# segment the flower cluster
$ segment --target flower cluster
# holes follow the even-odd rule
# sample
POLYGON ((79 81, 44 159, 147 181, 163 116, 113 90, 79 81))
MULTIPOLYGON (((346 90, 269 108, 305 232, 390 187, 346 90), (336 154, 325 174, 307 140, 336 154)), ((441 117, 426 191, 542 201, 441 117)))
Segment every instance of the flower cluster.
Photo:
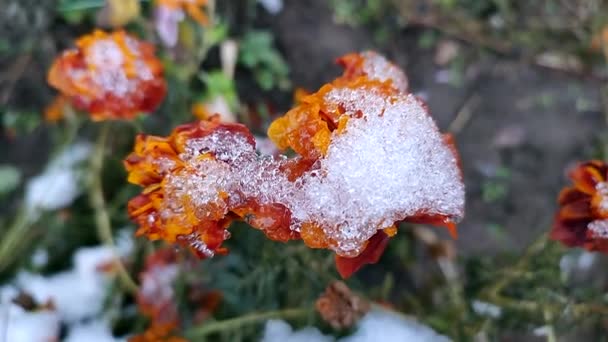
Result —
POLYGON ((166 85, 163 75, 163 66, 154 53, 154 47, 122 31, 108 33, 98 30, 77 40, 76 48, 65 51, 53 64, 48 75, 48 82, 70 100, 75 107, 89 112, 93 120, 124 119, 131 119, 141 112, 153 111, 161 102, 166 92, 166 85))
POLYGON ((271 124, 267 135, 282 149, 290 148, 299 155, 292 158, 257 155, 255 148, 255 140, 245 126, 218 122, 217 118, 177 127, 169 137, 138 136, 134 152, 125 160, 130 182, 146 187, 142 194, 129 202, 129 214, 140 226, 138 234, 189 245, 202 257, 225 252, 221 244, 229 235, 227 229, 232 220, 239 219, 262 231, 272 240, 281 241, 300 239, 311 248, 326 248, 336 252, 338 270, 346 278, 364 264, 378 261, 399 221, 445 225, 451 228, 463 216, 464 192, 457 156, 450 137, 440 134, 425 105, 416 97, 407 93, 407 79, 401 70, 378 54, 367 52, 345 56, 338 61, 346 68, 343 75, 312 94, 302 97, 297 106, 271 124))
POLYGON ((551 234, 552 239, 560 241, 568 247, 582 247, 590 251, 608 252, 608 165, 602 161, 594 160, 580 164, 571 171, 569 176, 574 185, 564 188, 558 198, 559 208, 551 234))

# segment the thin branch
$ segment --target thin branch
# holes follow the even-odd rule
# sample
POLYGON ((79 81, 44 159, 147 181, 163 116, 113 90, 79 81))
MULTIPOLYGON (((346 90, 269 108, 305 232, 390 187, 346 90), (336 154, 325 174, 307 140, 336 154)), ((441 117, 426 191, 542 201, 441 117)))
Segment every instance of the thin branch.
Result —
POLYGON ((213 322, 206 322, 200 326, 192 328, 185 333, 185 336, 193 340, 198 340, 201 338, 214 333, 225 331, 235 330, 243 326, 262 322, 267 320, 276 318, 289 319, 293 319, 306 317, 313 312, 312 308, 306 307, 308 308, 296 308, 262 312, 256 312, 231 319, 213 322))
POLYGON ((115 256, 114 261, 118 274, 119 279, 126 290, 132 293, 137 293, 138 286, 128 273, 117 252, 112 235, 111 221, 107 209, 103 193, 102 179, 102 175, 105 147, 110 126, 109 123, 104 123, 99 134, 94 153, 91 159, 90 167, 91 177, 92 177, 89 192, 89 198, 95 213, 95 220, 97 228, 97 232, 100 240, 106 245, 112 248, 115 256))

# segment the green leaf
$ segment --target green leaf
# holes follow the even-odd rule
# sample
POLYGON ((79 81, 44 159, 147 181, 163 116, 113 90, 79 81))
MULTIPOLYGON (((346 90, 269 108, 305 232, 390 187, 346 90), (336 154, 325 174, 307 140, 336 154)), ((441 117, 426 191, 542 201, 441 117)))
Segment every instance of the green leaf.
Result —
POLYGON ((289 67, 281 55, 274 46, 273 37, 269 31, 251 31, 246 34, 241 41, 239 55, 239 63, 252 71, 259 86, 266 91, 277 87, 282 89, 290 87, 288 76, 289 67))
POLYGON ((202 73, 198 76, 205 84, 207 88, 204 97, 203 95, 203 100, 211 100, 219 96, 223 97, 232 110, 236 109, 238 102, 238 97, 234 80, 228 77, 220 70, 215 70, 207 73, 202 73))
POLYGON ((213 46, 223 41, 227 38, 228 34, 228 26, 222 23, 217 23, 208 29, 204 33, 204 38, 208 46, 213 46))
POLYGON ((2 123, 4 127, 14 132, 19 135, 28 134, 30 133, 40 125, 41 121, 41 117, 40 113, 36 112, 24 111, 19 111, 19 112, 8 109, 3 112, 0 108, 0 114, 2 123))
POLYGON ((61 0, 57 7, 57 11, 63 14, 67 12, 82 11, 98 9, 104 7, 105 1, 103 0, 61 0))

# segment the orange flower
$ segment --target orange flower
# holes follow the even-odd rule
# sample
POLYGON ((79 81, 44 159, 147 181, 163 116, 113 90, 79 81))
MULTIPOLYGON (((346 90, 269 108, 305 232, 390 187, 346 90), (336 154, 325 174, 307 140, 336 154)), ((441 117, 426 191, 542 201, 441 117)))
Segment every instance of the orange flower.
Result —
POLYGON ((177 127, 168 138, 140 135, 136 139, 134 150, 125 160, 125 166, 129 174, 129 182, 145 187, 143 193, 129 201, 128 211, 132 219, 139 224, 138 235, 144 235, 153 240, 161 239, 170 242, 190 246, 199 257, 210 257, 217 253, 224 254, 227 250, 220 245, 230 236, 227 228, 234 219, 244 219, 254 227, 264 230, 270 238, 281 241, 297 238, 299 234, 288 229, 289 211, 279 204, 261 203, 254 197, 244 196, 245 190, 238 187, 251 185, 240 183, 241 179, 231 178, 231 170, 241 158, 249 158, 255 154, 255 140, 246 127, 240 124, 220 123, 216 115, 209 121, 202 121, 177 127), (236 145, 244 151, 231 150, 236 145))
POLYGON ((569 176, 574 186, 564 188, 558 197, 559 209, 550 235, 552 239, 559 241, 569 247, 581 247, 591 251, 608 252, 608 165, 602 161, 594 160, 580 164, 570 172, 569 176))
MULTIPOLYGON (((374 52, 352 53, 337 60, 345 69, 343 75, 312 94, 298 97, 298 105, 282 117, 274 121, 268 129, 268 136, 282 149, 290 148, 303 157, 285 166, 298 177, 317 165, 319 160, 327 159, 328 152, 337 136, 347 133, 349 122, 369 115, 376 107, 386 106, 386 102, 395 103, 408 96, 408 79, 399 68, 374 52)), ((312 248, 330 248, 337 251, 336 264, 341 275, 346 278, 364 265, 377 262, 388 244, 388 239, 396 233, 396 226, 376 227, 375 232, 362 246, 353 253, 343 251, 339 246, 345 243, 335 229, 325 224, 313 221, 302 224, 300 231, 303 241, 312 248)), ((421 208, 410 215, 401 216, 392 222, 402 221, 445 226, 456 236, 455 222, 459 216, 434 212, 428 208, 421 208)), ((444 135, 440 144, 448 151, 455 163, 457 182, 461 184, 461 174, 458 155, 450 135, 444 135)), ((424 111, 428 110, 425 104, 415 99, 424 111)), ((457 199, 462 205, 464 200, 461 193, 457 199)), ((389 110, 390 105, 381 111, 389 110)), ((458 213, 462 208, 453 211, 458 213)))
POLYGON ((160 60, 155 57, 153 46, 127 34, 123 31, 108 33, 99 30, 82 37, 76 42, 76 48, 68 50, 55 60, 48 74, 48 82, 71 100, 76 108, 90 112, 92 120, 131 119, 141 112, 151 112, 159 105, 166 93, 166 85, 160 60))
POLYGON ((144 192, 129 203, 129 214, 140 226, 139 233, 154 239, 188 243, 203 256, 212 256, 227 236, 226 229, 233 219, 241 219, 265 233, 271 240, 284 241, 301 238, 310 248, 325 248, 335 251, 338 270, 343 277, 348 277, 364 264, 377 262, 392 236, 396 234, 396 223, 403 221, 447 226, 455 236, 455 222, 462 218, 464 207, 464 187, 457 154, 450 137, 441 134, 430 117, 426 105, 414 96, 407 93, 407 78, 398 68, 374 52, 346 56, 342 63, 347 67, 344 75, 301 99, 298 105, 270 125, 268 135, 281 149, 290 148, 299 155, 291 158, 258 155, 255 151, 253 136, 243 125, 221 124, 216 119, 178 127, 169 138, 139 136, 134 151, 126 161, 130 181, 145 187, 144 192))

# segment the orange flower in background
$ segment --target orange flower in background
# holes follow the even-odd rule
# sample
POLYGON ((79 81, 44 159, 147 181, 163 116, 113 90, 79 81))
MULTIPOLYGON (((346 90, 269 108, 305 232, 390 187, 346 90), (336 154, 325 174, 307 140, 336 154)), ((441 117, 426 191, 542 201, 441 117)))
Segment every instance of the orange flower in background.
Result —
POLYGON ((172 326, 176 327, 179 323, 178 312, 175 295, 173 289, 173 285, 178 275, 179 269, 176 252, 171 248, 157 250, 146 258, 144 269, 139 275, 141 285, 136 296, 136 300, 139 311, 144 315, 150 317, 153 325, 167 327, 172 326))
POLYGON ((559 209, 550 235, 552 239, 559 241, 569 247, 581 247, 591 251, 608 252, 608 165, 601 161, 593 160, 579 164, 568 174, 574 185, 562 190, 558 199, 559 209))
MULTIPOLYGON (((157 250, 146 258, 144 268, 140 275, 140 287, 136 295, 136 301, 139 312, 150 319, 150 325, 146 331, 128 340, 132 342, 162 341, 169 342, 179 342, 187 340, 173 335, 180 327, 177 301, 179 301, 175 292, 174 287, 180 272, 187 272, 185 267, 192 265, 188 260, 180 260, 176 250, 170 247, 166 247, 157 250)), ((187 281, 183 284, 187 290, 189 302, 196 307, 195 323, 199 323, 209 317, 218 307, 222 297, 218 291, 210 291, 199 284, 187 281)))
POLYGON ((440 133, 422 101, 407 92, 407 79, 401 70, 375 52, 347 55, 341 61, 346 67, 345 74, 315 92, 301 97, 298 105, 270 125, 268 135, 280 149, 290 148, 299 155, 293 158, 256 154, 254 138, 245 126, 218 122, 217 116, 211 120, 178 127, 168 138, 141 136, 137 138, 135 150, 125 161, 130 181, 145 187, 143 193, 129 202, 129 214, 140 226, 138 233, 154 239, 185 243, 204 257, 226 251, 219 246, 229 235, 226 229, 233 220, 239 219, 262 231, 272 240, 283 241, 300 238, 311 248, 332 249, 336 254, 336 265, 341 275, 346 278, 365 264, 377 262, 401 221, 447 226, 455 236, 455 223, 462 218, 464 210, 464 187, 457 153, 451 138, 440 133))
POLYGON ((110 33, 96 31, 77 40, 75 49, 68 50, 55 60, 48 74, 48 82, 70 100, 77 109, 88 111, 93 119, 98 121, 112 119, 132 119, 141 112, 149 112, 156 109, 166 95, 166 83, 163 77, 163 68, 159 59, 155 56, 153 46, 122 31, 110 33))

